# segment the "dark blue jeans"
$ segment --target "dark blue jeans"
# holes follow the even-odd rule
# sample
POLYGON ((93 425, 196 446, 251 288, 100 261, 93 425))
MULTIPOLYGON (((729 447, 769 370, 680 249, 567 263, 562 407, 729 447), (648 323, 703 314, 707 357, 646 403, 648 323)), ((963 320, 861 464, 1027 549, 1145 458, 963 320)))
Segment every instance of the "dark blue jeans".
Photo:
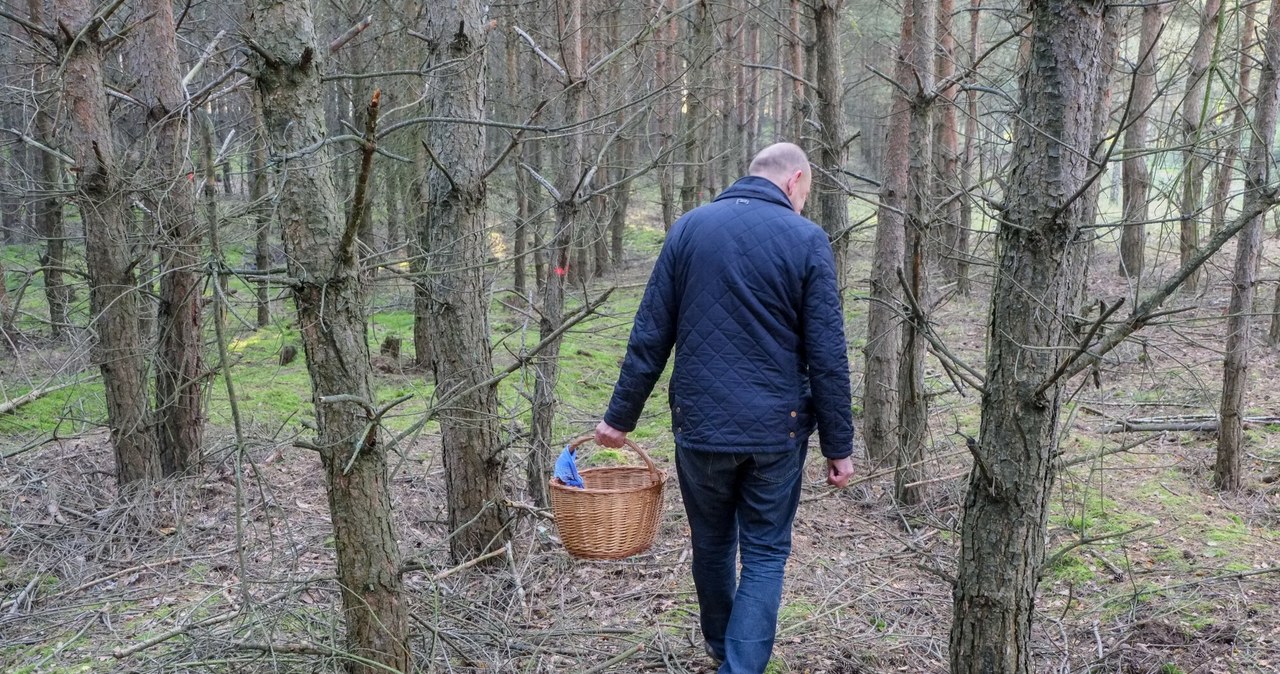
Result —
POLYGON ((784 567, 791 550, 792 525, 801 492, 806 450, 752 453, 707 452, 677 448, 678 479, 691 531, 693 557, 692 570, 700 608, 701 629, 709 650, 723 661, 718 674, 760 674, 766 669, 772 651, 783 582, 784 567), (736 567, 741 554, 741 576, 736 567))

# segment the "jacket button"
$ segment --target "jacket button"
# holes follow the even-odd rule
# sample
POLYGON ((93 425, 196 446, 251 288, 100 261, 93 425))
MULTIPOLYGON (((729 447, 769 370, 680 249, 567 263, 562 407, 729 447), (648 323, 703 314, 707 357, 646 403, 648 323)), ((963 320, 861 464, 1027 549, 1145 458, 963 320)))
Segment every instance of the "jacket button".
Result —
POLYGON ((677 414, 681 413, 681 410, 678 406, 675 410, 675 411, 677 414))
POLYGON ((676 430, 677 433, 679 433, 683 430, 682 429, 681 427, 677 427, 676 430))
POLYGON ((797 411, 794 411, 794 410, 790 412, 790 416, 794 418, 795 417, 797 417, 797 411))
POLYGON ((789 437, 794 438, 796 434, 794 433, 796 432, 790 432, 789 435, 789 437))

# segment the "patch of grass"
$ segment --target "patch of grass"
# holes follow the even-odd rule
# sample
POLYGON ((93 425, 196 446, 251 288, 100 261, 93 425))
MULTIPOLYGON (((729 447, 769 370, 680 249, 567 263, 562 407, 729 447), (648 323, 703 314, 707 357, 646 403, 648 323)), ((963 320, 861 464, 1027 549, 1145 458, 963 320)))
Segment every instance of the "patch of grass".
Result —
POLYGON ((1233 521, 1210 528, 1205 534, 1207 545, 1227 545, 1244 542, 1250 535, 1249 530, 1237 516, 1232 516, 1233 521))
POLYGON ((584 457, 582 461, 582 466, 587 467, 612 466, 625 465, 631 461, 631 452, 625 452, 615 449, 600 449, 584 457))
POLYGON ((1078 556, 1074 554, 1067 554, 1058 558, 1050 569, 1052 576, 1056 581, 1074 584, 1083 584, 1093 581, 1096 577, 1094 571, 1078 556))
MULTIPOLYGON (((83 433, 104 421, 106 417, 106 410, 103 386, 99 379, 57 391, 25 405, 13 413, 0 416, 0 435, 19 435, 33 433, 51 433, 56 431, 61 437, 83 433)), ((14 398, 29 392, 32 387, 15 387, 4 391, 5 397, 14 398)))
POLYGON ((812 617, 817 609, 812 603, 804 601, 792 601, 780 607, 778 617, 779 627, 805 621, 812 617))

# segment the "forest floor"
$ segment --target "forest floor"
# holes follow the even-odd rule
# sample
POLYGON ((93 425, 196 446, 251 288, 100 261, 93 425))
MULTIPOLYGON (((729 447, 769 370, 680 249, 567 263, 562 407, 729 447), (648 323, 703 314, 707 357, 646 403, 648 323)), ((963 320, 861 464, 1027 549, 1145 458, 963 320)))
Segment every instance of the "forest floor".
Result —
MULTIPOLYGON (((212 401, 206 471, 118 499, 106 434, 89 426, 20 452, 32 438, 48 440, 47 414, 100 418, 100 402, 62 399, 56 411, 29 405, 0 431, 0 672, 337 672, 342 641, 328 510, 318 459, 290 442, 308 395, 297 388, 302 365, 276 366, 273 359, 286 330, 257 346, 243 333, 238 367, 266 371, 246 385, 248 448, 240 468, 222 402, 212 401)), ((1107 432, 1120 419, 1216 414, 1228 267, 1211 269, 1205 291, 1178 296, 1168 306, 1190 307, 1110 354, 1098 378, 1074 382, 1061 419, 1064 468, 1051 496, 1047 564, 1039 591, 1033 653, 1036 672, 1199 673, 1280 672, 1280 450, 1280 426, 1258 425, 1247 430, 1246 489, 1226 495, 1211 488, 1215 436, 1194 431, 1107 432)), ((674 479, 668 482, 658 541, 643 554, 618 562, 580 562, 566 555, 545 512, 525 506, 515 510, 513 546, 500 563, 458 570, 448 556, 438 437, 428 429, 393 458, 393 502, 401 550, 422 569, 406 575, 415 663, 426 672, 711 672, 699 635, 685 521, 674 479)), ((821 456, 811 450, 771 673, 945 673, 958 533, 969 465, 959 431, 977 436, 980 400, 972 390, 958 395, 937 367, 930 371, 932 430, 927 502, 907 510, 891 504, 892 475, 860 459, 858 483, 840 492, 824 486, 821 456)), ((647 256, 601 282, 620 286, 599 318, 576 329, 566 350, 564 438, 591 428, 606 402, 649 263, 647 256)), ((947 295, 932 319, 954 352, 981 368, 989 285, 979 268, 972 297, 947 295)), ((1251 364, 1250 415, 1280 411, 1280 358, 1257 337, 1251 364)), ((664 396, 653 397, 637 438, 675 478, 664 396)), ((861 390, 866 281, 856 269, 847 309, 856 392, 861 390)), ((505 426, 516 434, 509 463, 512 500, 523 503, 519 381, 504 394, 505 426)), ((18 373, 35 382, 61 358, 57 348, 36 346, 0 361, 0 379, 18 373)), ((1109 301, 1146 291, 1119 280, 1105 253, 1095 260, 1089 294, 1109 301)), ((379 389, 388 398, 403 390, 425 394, 424 377, 380 356, 379 389)), ((494 329, 515 336, 528 317, 508 304, 495 304, 494 329)), ((405 331, 402 318, 383 322, 374 337, 405 331)), ((1168 250, 1155 257, 1152 279, 1170 270, 1168 250)), ((1270 310, 1270 292, 1260 293, 1261 324, 1270 310)), ((1273 239, 1265 269, 1280 246, 1273 239)))

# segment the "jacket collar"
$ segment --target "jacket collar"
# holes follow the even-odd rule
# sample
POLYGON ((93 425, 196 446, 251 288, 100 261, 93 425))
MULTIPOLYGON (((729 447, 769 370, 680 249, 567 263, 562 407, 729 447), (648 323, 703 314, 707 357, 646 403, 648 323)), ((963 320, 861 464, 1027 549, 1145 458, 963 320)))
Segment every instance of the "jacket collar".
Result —
POLYGON ((790 200, 777 185, 765 178, 756 176, 748 176, 741 178, 716 197, 714 201, 719 201, 731 198, 754 198, 769 201, 785 207, 789 210, 793 210, 790 200))

